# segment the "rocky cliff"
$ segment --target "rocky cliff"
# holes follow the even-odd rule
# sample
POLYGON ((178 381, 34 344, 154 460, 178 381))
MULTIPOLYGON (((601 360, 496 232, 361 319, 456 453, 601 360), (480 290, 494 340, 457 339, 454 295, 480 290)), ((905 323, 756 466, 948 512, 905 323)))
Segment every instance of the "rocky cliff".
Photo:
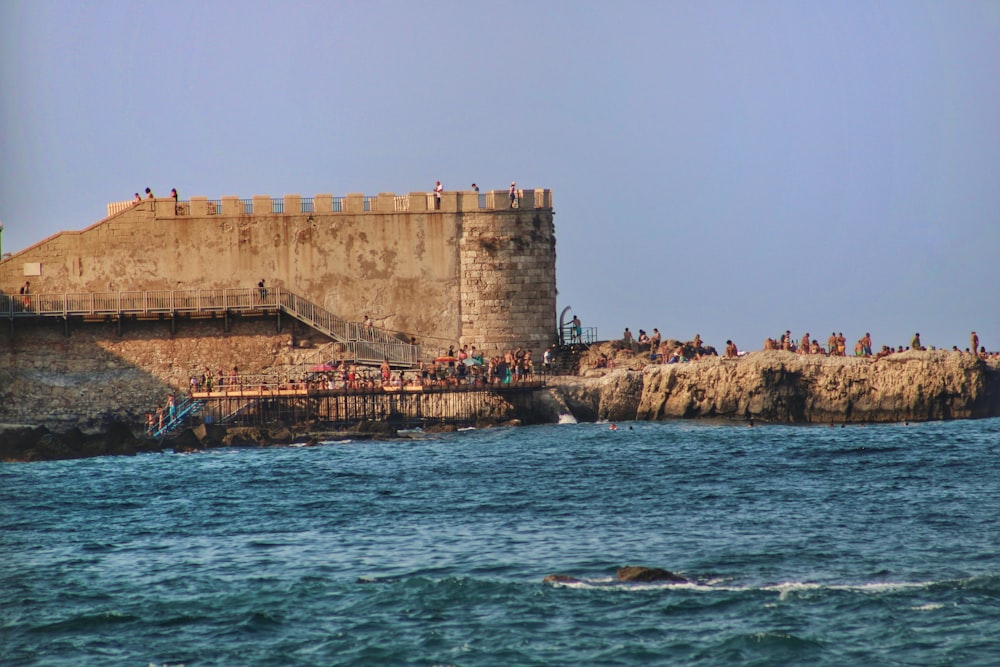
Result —
POLYGON ((561 378, 552 384, 556 400, 582 421, 593 417, 615 421, 684 418, 714 418, 802 423, 821 423, 914 421, 1000 416, 1000 369, 968 354, 939 351, 897 353, 878 360, 849 357, 803 356, 781 351, 761 351, 734 360, 715 357, 684 364, 649 365, 640 370, 617 369, 600 378, 561 378))

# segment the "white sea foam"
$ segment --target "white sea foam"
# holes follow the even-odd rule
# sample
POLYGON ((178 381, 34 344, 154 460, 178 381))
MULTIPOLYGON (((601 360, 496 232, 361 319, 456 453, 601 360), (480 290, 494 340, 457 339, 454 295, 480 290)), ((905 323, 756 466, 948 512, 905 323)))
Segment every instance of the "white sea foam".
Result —
POLYGON ((574 424, 578 423, 576 418, 572 414, 559 414, 558 424, 574 424))
POLYGON ((850 591, 862 593, 882 593, 925 588, 936 582, 875 582, 856 584, 828 584, 812 582, 799 582, 791 581, 768 585, 749 585, 725 584, 731 579, 717 578, 699 581, 677 582, 621 582, 612 577, 554 583, 554 585, 571 588, 596 588, 635 591, 656 590, 683 590, 707 592, 742 592, 755 591, 774 592, 779 594, 778 599, 784 601, 795 593, 811 591, 850 591))

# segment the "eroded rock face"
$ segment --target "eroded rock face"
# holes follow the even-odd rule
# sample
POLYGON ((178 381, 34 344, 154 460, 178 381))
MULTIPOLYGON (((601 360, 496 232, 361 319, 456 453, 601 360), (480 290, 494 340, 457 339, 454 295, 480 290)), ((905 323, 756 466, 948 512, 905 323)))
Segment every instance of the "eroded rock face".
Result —
POLYGON ((575 398, 598 395, 597 403, 580 412, 597 412, 601 417, 613 421, 688 418, 715 418, 806 423, 882 422, 974 418, 1000 416, 1000 370, 970 355, 943 351, 912 351, 891 355, 879 360, 849 357, 804 356, 782 351, 760 351, 735 359, 715 357, 684 364, 649 365, 641 370, 618 369, 599 379, 575 379, 576 384, 587 385, 571 389, 575 398))
POLYGON ((687 582, 687 579, 677 574, 664 569, 640 566, 626 566, 617 570, 616 577, 618 581, 625 582, 634 582, 638 583, 667 581, 674 582, 687 582))
POLYGON ((0 460, 25 462, 84 458, 98 456, 133 456, 141 452, 158 452, 162 449, 155 441, 135 437, 128 426, 119 422, 110 422, 103 431, 86 435, 79 429, 74 427, 61 432, 53 432, 44 427, 11 429, 0 431, 0 460))

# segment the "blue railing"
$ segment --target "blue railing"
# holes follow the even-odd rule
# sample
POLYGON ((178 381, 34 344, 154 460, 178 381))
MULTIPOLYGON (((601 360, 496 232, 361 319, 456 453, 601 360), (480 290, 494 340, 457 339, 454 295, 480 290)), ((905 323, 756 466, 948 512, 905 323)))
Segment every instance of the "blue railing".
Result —
POLYGON ((154 438, 160 438, 172 432, 184 423, 186 419, 195 415, 204 406, 204 402, 186 397, 175 405, 174 410, 172 415, 168 414, 163 421, 162 427, 157 423, 153 424, 147 431, 147 435, 154 438))

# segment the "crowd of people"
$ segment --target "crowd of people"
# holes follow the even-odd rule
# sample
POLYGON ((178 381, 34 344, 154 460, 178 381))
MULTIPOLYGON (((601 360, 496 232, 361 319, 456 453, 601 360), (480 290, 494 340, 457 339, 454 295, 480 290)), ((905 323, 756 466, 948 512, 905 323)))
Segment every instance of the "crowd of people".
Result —
MULTIPOLYGON (((797 344, 790 331, 786 330, 778 339, 768 338, 765 342, 763 350, 782 350, 804 355, 848 356, 847 340, 842 332, 831 332, 824 347, 806 331, 797 344)), ((872 335, 867 332, 853 345, 853 355, 859 357, 879 359, 892 354, 913 350, 922 351, 928 349, 921 341, 919 332, 915 333, 908 345, 893 346, 883 345, 878 352, 873 352, 872 335)), ((989 353, 980 343, 977 333, 973 331, 970 335, 970 346, 963 351, 968 354, 974 354, 984 359, 1000 358, 1000 352, 989 353)), ((958 346, 952 346, 951 351, 962 352, 958 346)))
POLYGON ((388 360, 384 360, 378 368, 342 361, 334 365, 323 364, 296 378, 277 379, 272 377, 241 375, 237 366, 225 373, 221 368, 214 372, 208 367, 201 374, 190 376, 190 389, 192 394, 247 390, 368 390, 409 387, 453 387, 475 385, 503 385, 532 381, 536 375, 532 351, 517 347, 487 359, 475 346, 464 345, 456 351, 454 346, 449 347, 447 352, 431 361, 421 362, 418 368, 410 370, 393 370, 388 360))
MULTIPOLYGON (((691 341, 684 343, 672 340, 664 341, 658 329, 654 328, 651 335, 641 328, 636 336, 627 326, 620 340, 615 342, 615 348, 628 350, 633 354, 648 353, 650 363, 683 363, 718 355, 713 347, 704 345, 698 333, 691 341)), ((803 355, 848 356, 849 350, 846 338, 843 333, 832 332, 824 344, 807 332, 797 341, 787 329, 781 336, 766 339, 763 350, 781 350, 803 355)), ((889 355, 910 350, 928 350, 921 341, 919 333, 914 334, 908 346, 893 346, 883 345, 879 351, 874 351, 871 334, 867 332, 853 344, 851 352, 856 357, 879 359, 889 355)), ((977 334, 974 330, 970 335, 970 344, 963 353, 976 355, 985 360, 1000 359, 1000 352, 989 352, 981 345, 977 334)), ((593 368, 613 368, 616 360, 603 352, 598 352, 593 359, 593 368)), ((732 340, 726 340, 724 358, 734 359, 743 355, 732 340)), ((958 346, 953 346, 951 352, 962 352, 958 346)))
POLYGON ((535 373, 535 366, 531 351, 520 347, 509 349, 501 355, 495 355, 487 359, 474 345, 470 346, 466 344, 461 346, 456 353, 455 346, 449 346, 447 353, 435 359, 433 363, 422 363, 420 369, 420 382, 425 386, 436 385, 487 384, 509 384, 533 380, 535 373))

